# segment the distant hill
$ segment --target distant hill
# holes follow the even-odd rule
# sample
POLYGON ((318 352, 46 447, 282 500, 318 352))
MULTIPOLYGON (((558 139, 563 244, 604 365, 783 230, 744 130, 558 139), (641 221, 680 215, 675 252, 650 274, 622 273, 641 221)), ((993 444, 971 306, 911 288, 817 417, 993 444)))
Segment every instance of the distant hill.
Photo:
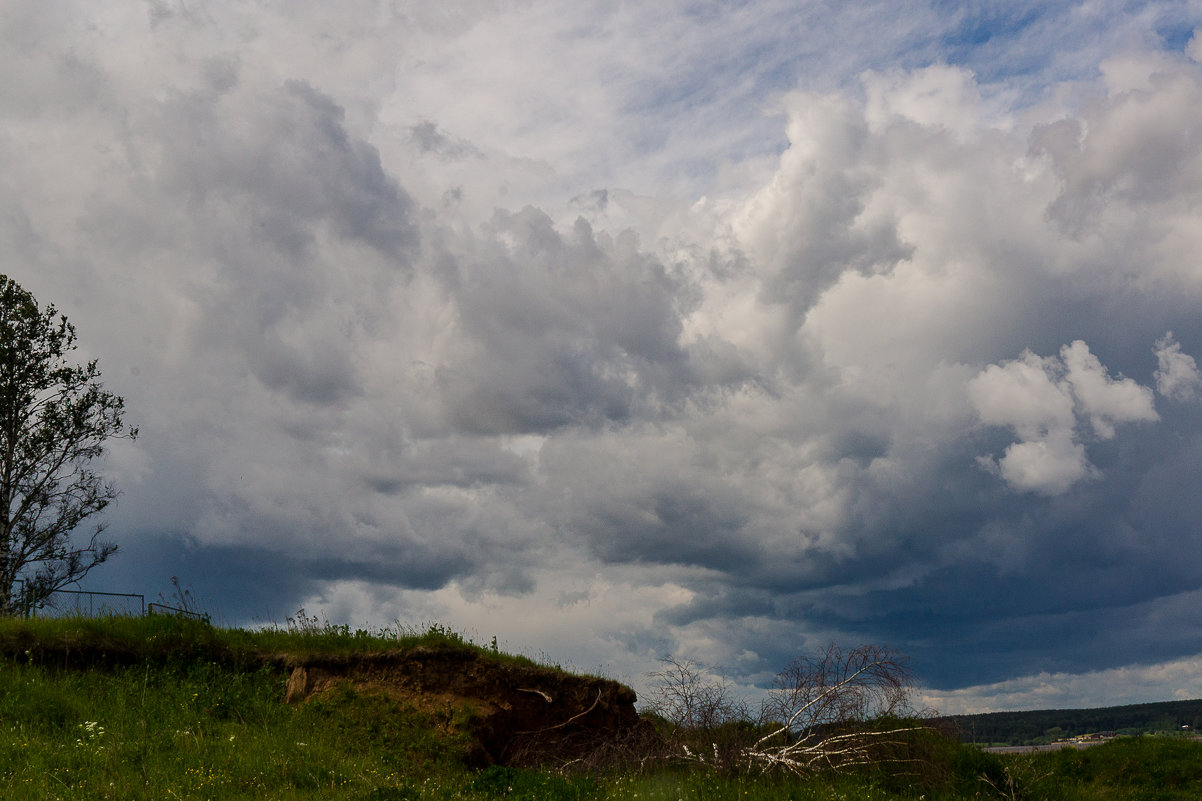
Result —
POLYGON ((1182 731, 1184 726, 1195 732, 1202 731, 1202 699, 1084 709, 1067 709, 988 713, 971 715, 946 716, 938 720, 950 725, 961 741, 988 744, 1024 745, 1051 742, 1059 739, 1101 732, 1149 733, 1153 732, 1182 731))

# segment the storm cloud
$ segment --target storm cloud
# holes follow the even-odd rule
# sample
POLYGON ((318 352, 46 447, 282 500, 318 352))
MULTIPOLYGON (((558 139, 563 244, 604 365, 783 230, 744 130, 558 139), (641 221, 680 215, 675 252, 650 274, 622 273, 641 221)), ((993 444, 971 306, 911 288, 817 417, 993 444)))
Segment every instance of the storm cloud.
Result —
POLYGON ((1024 4, 995 16, 940 4, 670 4, 647 10, 596 5, 459 3, 437 14, 416 3, 178 4, 10 2, 0 14, 0 239, 7 274, 67 314, 143 434, 111 449, 105 471, 125 492, 108 522, 124 553, 88 580, 92 588, 155 594, 176 574, 230 624, 281 618, 300 607, 357 625, 435 620, 635 683, 668 652, 716 665, 753 690, 796 654, 830 642, 882 642, 910 655, 931 701, 956 711, 1008 704, 1098 702, 1135 674, 1143 701, 1195 691, 1181 678, 1202 652, 1195 600, 1202 589, 1202 378, 1196 362, 1202 352, 1202 75, 1198 7, 1186 2, 1024 4))

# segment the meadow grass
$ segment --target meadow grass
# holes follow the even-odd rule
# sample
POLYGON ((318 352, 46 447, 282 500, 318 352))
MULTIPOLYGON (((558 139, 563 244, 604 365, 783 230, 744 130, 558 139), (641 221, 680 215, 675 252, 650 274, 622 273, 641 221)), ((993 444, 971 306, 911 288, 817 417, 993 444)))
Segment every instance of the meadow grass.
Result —
POLYGON ((460 773, 466 741, 433 715, 381 697, 359 696, 349 689, 301 706, 283 704, 284 673, 271 667, 241 672, 213 662, 178 660, 87 670, 23 663, 19 656, 5 659, 0 669, 0 784, 10 799, 406 798, 412 782, 460 773))
POLYGON ((910 799, 1026 798, 1032 801, 1195 800, 1202 789, 1202 743, 1137 737, 1083 750, 1003 758, 948 741, 938 745, 916 777, 882 771, 815 778, 725 776, 703 769, 657 762, 566 774, 494 766, 481 770, 468 768, 470 709, 415 707, 386 696, 361 692, 348 685, 299 705, 284 704, 286 672, 254 658, 265 653, 318 654, 394 650, 410 647, 471 647, 500 659, 513 659, 470 644, 443 628, 366 634, 329 626, 258 631, 222 629, 180 617, 0 621, 0 796, 15 801, 59 799, 347 799, 367 801, 415 801, 419 799, 507 799, 683 801, 888 801, 910 799))

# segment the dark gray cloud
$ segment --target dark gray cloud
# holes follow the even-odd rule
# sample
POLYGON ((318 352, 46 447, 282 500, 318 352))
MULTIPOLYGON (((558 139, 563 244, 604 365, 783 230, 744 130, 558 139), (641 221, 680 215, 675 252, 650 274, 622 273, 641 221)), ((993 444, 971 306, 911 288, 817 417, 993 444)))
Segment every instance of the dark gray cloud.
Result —
POLYGON ((447 159, 460 159, 470 156, 479 157, 483 155, 468 142, 452 138, 440 131, 436 123, 427 120, 411 127, 410 132, 412 140, 423 153, 431 153, 447 159))
POLYGON ((657 406, 674 401, 680 381, 688 378, 688 357, 679 344, 682 310, 679 298, 681 280, 641 249, 632 233, 597 236, 582 218, 564 236, 544 212, 528 207, 517 213, 498 212, 468 253, 448 253, 439 266, 463 341, 463 356, 435 371, 434 382, 455 428, 476 433, 546 433, 568 425, 597 426, 612 420, 625 421, 637 414, 654 414, 657 406))

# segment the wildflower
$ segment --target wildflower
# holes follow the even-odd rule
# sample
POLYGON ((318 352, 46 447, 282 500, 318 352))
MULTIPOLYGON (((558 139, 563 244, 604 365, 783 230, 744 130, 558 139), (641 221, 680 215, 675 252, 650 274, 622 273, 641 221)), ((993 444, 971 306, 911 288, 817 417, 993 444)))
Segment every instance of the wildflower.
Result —
MULTIPOLYGON (((75 746, 80 747, 93 743, 98 739, 103 736, 105 732, 104 727, 95 721, 86 721, 78 726, 82 733, 82 736, 76 739, 75 746)), ((99 750, 103 750, 101 746, 99 750)))
POLYGON ((85 737, 90 740, 100 737, 104 735, 104 727, 95 721, 86 721, 77 727, 83 731, 85 737))

